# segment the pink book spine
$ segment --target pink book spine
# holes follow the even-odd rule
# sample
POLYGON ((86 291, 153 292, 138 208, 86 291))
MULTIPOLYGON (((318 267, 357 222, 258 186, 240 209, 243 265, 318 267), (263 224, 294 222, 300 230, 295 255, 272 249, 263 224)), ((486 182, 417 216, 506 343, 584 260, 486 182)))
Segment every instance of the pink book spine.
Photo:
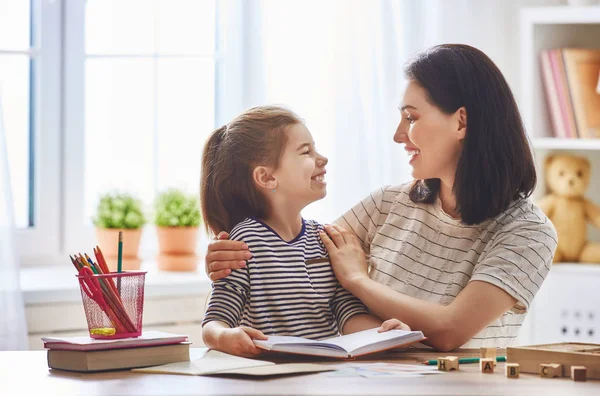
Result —
POLYGON ((559 99, 562 117, 566 130, 566 137, 571 138, 577 138, 577 130, 575 125, 569 90, 567 85, 566 74, 561 53, 561 49, 555 49, 550 51, 551 61, 556 84, 558 89, 559 99))
POLYGON ((565 132, 566 132, 562 118, 556 83, 554 78, 551 64, 549 51, 544 50, 540 52, 540 57, 542 77, 543 84, 545 89, 547 106, 548 106, 548 111, 552 125, 553 133, 554 137, 560 138, 565 137, 565 132))

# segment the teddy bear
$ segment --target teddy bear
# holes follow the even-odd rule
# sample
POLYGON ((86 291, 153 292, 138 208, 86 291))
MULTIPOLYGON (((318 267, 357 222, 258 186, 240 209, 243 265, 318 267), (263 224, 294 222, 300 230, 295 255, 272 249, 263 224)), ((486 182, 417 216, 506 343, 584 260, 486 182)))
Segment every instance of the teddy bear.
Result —
POLYGON ((589 184, 591 169, 589 161, 585 158, 566 154, 548 155, 545 161, 545 180, 549 194, 545 196, 538 202, 538 206, 542 209, 555 226, 558 236, 558 244, 553 262, 577 262, 600 263, 600 243, 587 241, 587 221, 600 228, 600 207, 585 198, 584 194, 589 184))

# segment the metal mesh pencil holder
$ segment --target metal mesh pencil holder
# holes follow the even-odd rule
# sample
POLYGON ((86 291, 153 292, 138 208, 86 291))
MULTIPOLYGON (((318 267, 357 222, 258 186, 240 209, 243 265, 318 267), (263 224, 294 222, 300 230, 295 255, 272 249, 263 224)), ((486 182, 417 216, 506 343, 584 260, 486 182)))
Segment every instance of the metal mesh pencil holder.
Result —
POLYGON ((142 326, 145 278, 146 272, 134 271, 128 272, 101 274, 92 274, 76 275, 79 281, 83 304, 89 331, 90 337, 97 339, 112 339, 134 337, 140 336, 142 332, 142 326))

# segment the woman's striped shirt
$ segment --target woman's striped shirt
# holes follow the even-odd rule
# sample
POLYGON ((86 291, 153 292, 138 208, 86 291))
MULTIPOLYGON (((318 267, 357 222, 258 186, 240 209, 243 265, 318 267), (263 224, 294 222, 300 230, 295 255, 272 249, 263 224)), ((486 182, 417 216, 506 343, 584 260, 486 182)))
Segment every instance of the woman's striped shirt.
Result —
POLYGON ((319 235, 322 226, 314 221, 304 220, 301 232, 292 241, 286 242, 271 228, 259 220, 249 218, 236 225, 230 233, 230 239, 242 241, 248 245, 253 257, 247 261, 246 267, 234 270, 229 276, 213 283, 212 293, 203 323, 211 321, 222 321, 232 328, 242 325, 257 329, 268 335, 280 335, 297 336, 315 339, 322 339, 337 336, 352 315, 369 313, 364 305, 349 292, 342 288, 336 279, 319 235))
POLYGON ((557 244, 556 229, 542 211, 527 198, 518 199, 511 204, 509 208, 495 217, 476 225, 466 225, 451 217, 442 210, 439 198, 433 204, 415 203, 410 200, 409 193, 412 183, 399 186, 389 186, 375 191, 342 216, 337 223, 355 232, 370 258, 370 278, 402 294, 443 305, 449 305, 469 282, 478 281, 489 283, 503 290, 517 301, 514 306, 483 329, 462 347, 478 347, 487 346, 506 347, 514 344, 528 309, 549 271, 557 244))

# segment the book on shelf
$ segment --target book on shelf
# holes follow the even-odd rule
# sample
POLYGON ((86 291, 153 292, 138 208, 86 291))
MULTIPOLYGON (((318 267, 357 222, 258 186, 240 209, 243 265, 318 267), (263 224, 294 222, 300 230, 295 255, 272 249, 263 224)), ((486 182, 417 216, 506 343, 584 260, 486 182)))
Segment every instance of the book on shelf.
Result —
POLYGON ((70 337, 41 337, 45 348, 50 349, 85 351, 113 349, 133 348, 140 347, 176 344, 188 341, 188 337, 185 335, 175 334, 157 331, 144 331, 141 336, 132 338, 114 339, 94 339, 88 336, 70 337))
POLYGON ((380 333, 375 328, 355 333, 349 334, 320 341, 312 340, 300 337, 280 336, 269 336, 267 340, 254 340, 254 344, 258 347, 269 351, 276 352, 338 358, 345 358, 349 359, 390 349, 408 346, 409 345, 426 339, 421 331, 392 330, 380 333))
POLYGON ((600 96, 596 91, 600 69, 600 50, 593 49, 557 48, 558 49, 541 50, 540 55, 540 66, 545 95, 554 137, 561 138, 600 138, 600 96))
POLYGON ((49 349, 47 353, 48 366, 53 369, 57 369, 80 372, 89 372, 117 370, 152 366, 178 362, 190 361, 189 348, 190 342, 177 343, 179 344, 153 346, 133 347, 118 349, 92 350, 85 351, 79 350, 49 349))
POLYGON ((600 70, 600 50, 588 49, 579 49, 567 48, 562 50, 565 68, 578 134, 582 138, 600 138, 600 96, 596 91, 597 80, 600 70))

